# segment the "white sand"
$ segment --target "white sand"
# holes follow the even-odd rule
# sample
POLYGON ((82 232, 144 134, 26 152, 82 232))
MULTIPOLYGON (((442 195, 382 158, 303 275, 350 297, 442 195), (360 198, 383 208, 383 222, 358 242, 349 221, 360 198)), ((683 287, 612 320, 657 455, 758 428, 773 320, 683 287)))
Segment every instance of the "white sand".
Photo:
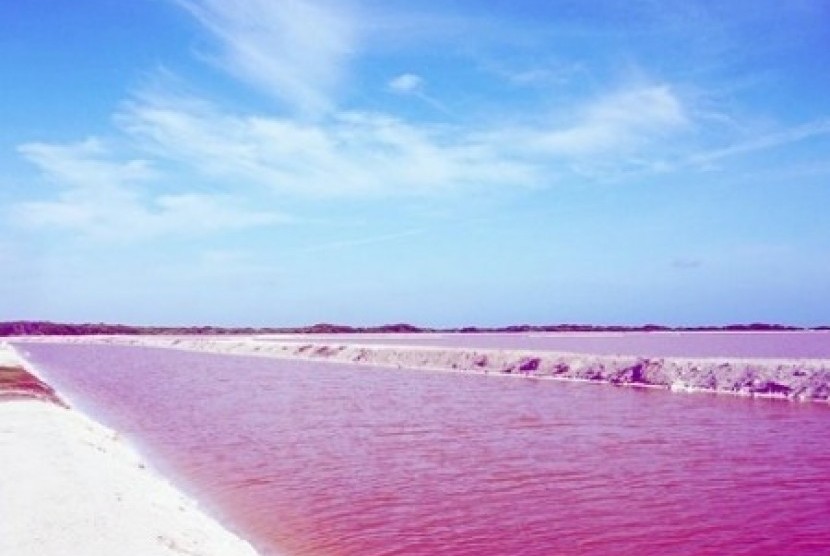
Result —
POLYGON ((21 360, 17 353, 6 343, 0 342, 0 366, 18 366, 22 364, 21 360))
MULTIPOLYGON (((178 555, 201 556, 252 556, 256 554, 252 547, 223 528, 199 509, 196 504, 146 468, 137 454, 117 434, 75 411, 37 400, 0 401, 0 556, 161 556, 178 555)), ((0 365, 20 364, 14 352, 0 344, 0 365)))

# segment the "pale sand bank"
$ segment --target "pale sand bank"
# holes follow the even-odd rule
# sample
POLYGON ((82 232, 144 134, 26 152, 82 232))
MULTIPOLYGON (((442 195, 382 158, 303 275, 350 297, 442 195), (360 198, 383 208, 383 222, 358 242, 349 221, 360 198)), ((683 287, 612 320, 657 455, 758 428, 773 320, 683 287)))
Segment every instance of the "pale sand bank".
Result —
POLYGON ((830 359, 711 358, 610 356, 542 351, 457 348, 417 345, 358 344, 354 339, 299 342, 294 338, 281 341, 272 337, 260 339, 251 336, 214 337, 105 336, 101 337, 64 337, 44 338, 37 341, 84 343, 96 343, 167 348, 227 354, 250 355, 288 359, 316 360, 384 367, 479 373, 662 388, 683 392, 704 392, 818 402, 830 402, 830 359))
MULTIPOLYGON (((68 554, 88 556, 255 556, 256 552, 248 543, 236 537, 200 510, 196 504, 148 469, 137 454, 115 433, 76 411, 39 399, 16 399, 0 402, 0 554, 19 556, 64 556, 68 554)), ((0 367, 26 366, 8 346, 0 343, 0 367)))

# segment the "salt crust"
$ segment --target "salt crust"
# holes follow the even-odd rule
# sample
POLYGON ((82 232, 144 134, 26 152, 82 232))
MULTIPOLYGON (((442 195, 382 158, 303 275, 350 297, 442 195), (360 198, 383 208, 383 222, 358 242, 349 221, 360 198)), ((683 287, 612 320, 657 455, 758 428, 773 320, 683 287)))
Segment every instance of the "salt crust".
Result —
POLYGON ((541 351, 489 349, 419 345, 361 344, 353 338, 343 339, 292 338, 244 336, 209 337, 121 336, 47 337, 37 340, 26 338, 21 340, 72 343, 89 343, 167 348, 226 354, 322 361, 373 366, 451 372, 460 372, 543 379, 576 381, 623 386, 658 388, 679 392, 700 392, 826 403, 830 402, 830 360, 720 357, 697 358, 689 357, 641 357, 541 351))

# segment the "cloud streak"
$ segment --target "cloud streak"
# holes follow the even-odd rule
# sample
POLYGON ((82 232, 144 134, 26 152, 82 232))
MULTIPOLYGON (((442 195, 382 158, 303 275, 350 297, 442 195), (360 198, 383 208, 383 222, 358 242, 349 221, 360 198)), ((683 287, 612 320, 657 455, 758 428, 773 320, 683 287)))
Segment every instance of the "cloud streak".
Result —
POLYGON ((346 10, 343 3, 327 2, 319 0, 238 0, 231 2, 220 0, 175 0, 186 10, 217 40, 218 52, 211 57, 219 66, 232 75, 283 101, 304 116, 317 117, 332 110, 335 104, 332 96, 344 76, 344 69, 355 51, 358 38, 355 16, 346 10))
MULTIPOLYGON (((383 113, 359 111, 335 111, 321 121, 232 112, 197 97, 172 94, 159 89, 139 93, 123 104, 114 119, 123 134, 119 141, 135 150, 128 156, 116 154, 109 145, 95 138, 72 144, 29 143, 18 148, 19 152, 60 188, 52 199, 21 202, 10 208, 13 220, 24 227, 38 229, 70 229, 88 236, 142 239, 170 234, 202 234, 275 225, 292 220, 278 211, 248 208, 253 203, 268 206, 281 196, 309 198, 388 197, 422 196, 462 189, 468 192, 549 185, 564 173, 584 177, 612 171, 616 164, 630 164, 631 155, 651 148, 655 140, 684 129, 688 123, 685 107, 666 85, 613 92, 574 109, 577 116, 566 126, 511 128, 416 124, 383 113), (214 193, 196 193, 192 188, 158 191, 178 172, 196 177, 201 188, 209 186, 214 193)), ((422 80, 406 78, 397 83, 403 92, 419 91, 422 80)))
POLYGON ((151 195, 145 186, 159 177, 145 160, 117 160, 109 149, 98 139, 88 139, 80 143, 65 145, 38 143, 22 145, 18 151, 61 188, 57 196, 49 200, 21 202, 10 207, 10 218, 24 228, 35 229, 68 230, 90 237, 117 241, 155 238, 167 235, 193 235, 283 223, 287 221, 286 217, 273 212, 249 210, 239 206, 238 200, 226 195, 185 193, 151 195))
MULTIPOLYGON (((563 163, 572 163, 583 176, 614 161, 620 152, 631 153, 686 125, 685 108, 666 86, 616 92, 582 106, 573 124, 557 129, 534 128, 477 130, 458 126, 414 124, 386 114, 354 111, 336 111, 320 123, 265 115, 231 113, 201 99, 156 91, 140 93, 123 105, 114 119, 135 150, 131 156, 119 156, 97 138, 66 145, 34 143, 21 146, 18 151, 61 189, 53 199, 22 202, 11 208, 14 221, 31 229, 69 229, 94 237, 148 238, 169 234, 201 234, 279 224, 290 220, 279 212, 245 207, 252 202, 272 204, 276 195, 303 197, 423 196, 462 188, 468 192, 515 187, 536 187, 551 183, 563 163), (219 192, 198 194, 191 189, 158 192, 159 186, 172 178, 159 169, 173 167, 187 174, 197 173, 199 182, 219 192)), ((407 79, 400 84, 404 91, 419 90, 419 80, 407 79)))
POLYGON ((682 102, 667 85, 628 88, 605 96, 587 104, 579 110, 579 116, 573 124, 567 127, 538 134, 535 141, 536 148, 553 154, 576 157, 588 156, 615 151, 619 152, 636 150, 645 146, 652 141, 683 129, 690 123, 682 102))
POLYGON ((417 75, 409 73, 404 73, 390 80, 388 84, 388 89, 394 93, 403 94, 411 94, 419 92, 423 90, 424 83, 423 78, 417 75))
POLYGON ((689 158, 688 163, 695 166, 708 167, 724 159, 779 147, 821 136, 830 135, 830 119, 821 119, 779 131, 760 136, 747 141, 736 143, 727 147, 696 154, 689 158))
MULTIPOLYGON (((630 157, 654 148, 654 142, 686 129, 689 121, 683 102, 665 85, 618 90, 575 108, 577 117, 569 124, 558 127, 543 123, 533 127, 512 128, 417 124, 383 113, 359 111, 335 111, 323 121, 313 122, 273 116, 231 113, 201 99, 158 92, 143 92, 124 105, 115 118, 120 128, 149 154, 187 166, 219 184, 229 182, 258 185, 277 192, 305 196, 425 195, 457 188, 476 190, 483 188, 535 187, 551 183, 551 176, 577 168, 584 178, 599 168, 608 173, 624 155, 630 157), (563 163, 574 166, 565 170, 563 163)), ((404 94, 414 94, 422 89, 422 79, 406 73, 388 84, 404 94)), ((638 163, 641 168, 657 167, 646 160, 638 163)))
POLYGON ((404 73, 390 80, 387 85, 387 90, 395 94, 415 97, 419 99, 439 111, 447 115, 452 115, 445 105, 438 100, 425 92, 425 81, 421 76, 410 73, 404 73))
POLYGON ((463 129, 413 124, 386 114, 355 111, 334 113, 324 122, 312 123, 277 117, 232 114, 204 101, 155 94, 145 95, 126 105, 116 118, 123 130, 149 152, 186 165, 209 179, 256 184, 278 192, 314 196, 390 195, 420 195, 456 187, 523 186, 538 184, 539 174, 535 164, 501 152, 500 145, 479 140, 475 135, 463 129))

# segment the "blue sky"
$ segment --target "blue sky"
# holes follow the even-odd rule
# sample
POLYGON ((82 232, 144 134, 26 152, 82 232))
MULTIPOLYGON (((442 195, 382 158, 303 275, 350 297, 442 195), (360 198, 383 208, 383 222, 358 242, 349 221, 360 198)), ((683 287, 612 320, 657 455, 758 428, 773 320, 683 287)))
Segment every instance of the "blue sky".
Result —
POLYGON ((0 318, 157 324, 298 325, 324 321, 363 324, 405 321, 436 326, 579 322, 602 324, 698 324, 767 321, 812 325, 830 320, 830 2, 556 1, 245 0, 31 1, 11 3, 0 11, 0 164, 0 318))

